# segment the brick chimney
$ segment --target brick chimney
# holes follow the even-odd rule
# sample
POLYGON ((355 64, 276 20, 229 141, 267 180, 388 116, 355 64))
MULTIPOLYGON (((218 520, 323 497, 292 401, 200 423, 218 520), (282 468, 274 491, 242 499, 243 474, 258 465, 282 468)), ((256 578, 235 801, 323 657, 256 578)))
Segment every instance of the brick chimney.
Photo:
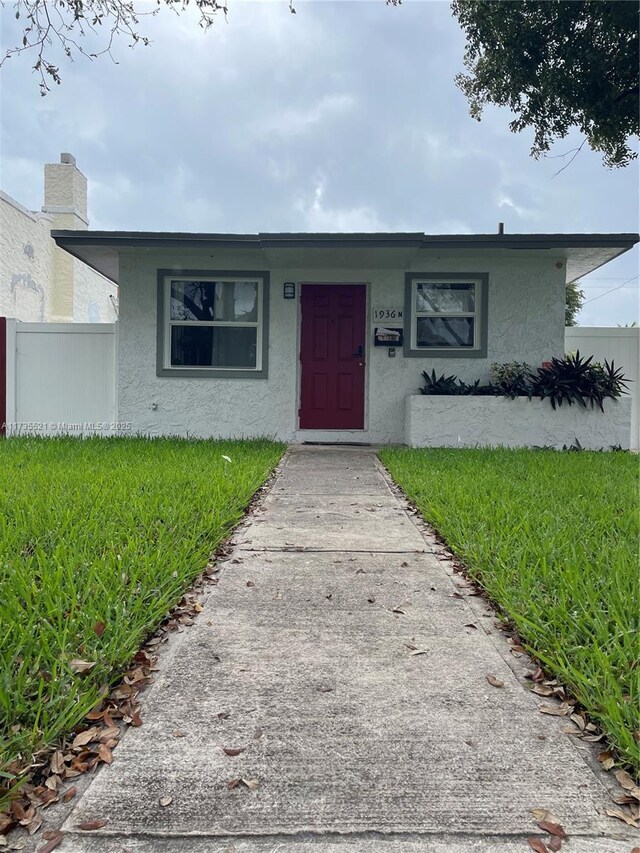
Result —
POLYGON ((74 156, 68 153, 61 153, 59 163, 45 165, 45 180, 43 212, 50 214, 54 220, 54 229, 85 230, 88 226, 87 201, 87 180, 83 173, 77 168, 74 156))
MULTIPOLYGON (((88 226, 87 203, 87 178, 76 166, 75 157, 68 153, 61 153, 59 163, 45 164, 44 171, 44 204, 41 211, 51 217, 51 230, 86 230, 88 226)), ((56 246, 54 246, 52 260, 52 286, 50 291, 51 321, 68 322, 74 318, 75 283, 84 265, 56 246)))

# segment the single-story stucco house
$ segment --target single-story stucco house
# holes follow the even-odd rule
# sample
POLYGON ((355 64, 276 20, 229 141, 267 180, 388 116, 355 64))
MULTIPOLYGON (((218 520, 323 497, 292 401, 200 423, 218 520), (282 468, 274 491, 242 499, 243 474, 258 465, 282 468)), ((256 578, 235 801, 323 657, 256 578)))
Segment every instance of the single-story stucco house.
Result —
MULTIPOLYGON (((586 275, 631 248, 638 240, 638 234, 504 234, 430 235, 419 233, 278 233, 236 234, 52 231, 56 244, 120 286, 120 316, 118 326, 118 420, 143 433, 223 437, 271 436, 287 441, 417 443, 406 431, 424 417, 411 410, 425 370, 455 374, 463 380, 488 379, 492 362, 526 362, 534 366, 564 353, 565 284, 586 275)), ((460 424, 460 412, 450 407, 431 418, 431 433, 474 430, 473 424, 460 424)), ((519 401, 499 399, 501 421, 514 415, 519 401)), ((545 401, 544 420, 556 416, 545 401)), ((465 419, 479 424, 480 410, 465 419)), ((487 398, 475 398, 476 405, 487 406, 487 398)), ((499 429, 492 443, 501 443, 499 429)))

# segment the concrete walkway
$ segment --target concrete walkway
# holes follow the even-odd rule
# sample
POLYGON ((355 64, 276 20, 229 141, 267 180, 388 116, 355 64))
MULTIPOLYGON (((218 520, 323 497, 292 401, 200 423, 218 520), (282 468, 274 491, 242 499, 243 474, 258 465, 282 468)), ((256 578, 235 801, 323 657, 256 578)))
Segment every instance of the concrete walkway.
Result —
POLYGON ((347 448, 293 448, 267 496, 236 534, 233 549, 194 626, 172 640, 162 659, 157 682, 143 697, 143 727, 127 731, 112 766, 99 771, 66 821, 60 853, 287 853, 408 853, 510 852, 530 850, 526 838, 539 832, 529 810, 543 807, 555 813, 572 837, 562 849, 582 853, 629 853, 632 846, 627 828, 602 813, 610 802, 600 777, 590 769, 584 745, 560 731, 567 722, 538 713, 539 698, 527 692, 517 674, 517 663, 478 598, 459 597, 454 578, 432 554, 432 546, 390 487, 371 450, 347 448), (82 833, 76 825, 99 817, 109 821, 100 831, 82 833), (487 672, 504 681, 503 689, 488 685, 487 672), (229 781, 242 778, 258 785, 228 787, 229 781), (240 755, 228 756, 222 748, 244 748, 240 755))

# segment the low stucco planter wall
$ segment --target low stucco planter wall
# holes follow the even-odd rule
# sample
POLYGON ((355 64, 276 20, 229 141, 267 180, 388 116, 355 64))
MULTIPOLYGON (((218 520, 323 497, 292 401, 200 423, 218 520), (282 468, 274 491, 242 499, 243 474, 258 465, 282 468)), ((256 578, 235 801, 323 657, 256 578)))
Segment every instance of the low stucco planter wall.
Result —
POLYGON ((405 443, 412 447, 502 446, 513 447, 552 446, 559 449, 576 441, 585 449, 608 449, 616 445, 628 450, 630 441, 631 400, 627 398, 604 401, 605 414, 598 409, 584 408, 576 404, 561 407, 553 410, 549 401, 537 399, 492 397, 412 395, 406 398, 405 427, 405 443))

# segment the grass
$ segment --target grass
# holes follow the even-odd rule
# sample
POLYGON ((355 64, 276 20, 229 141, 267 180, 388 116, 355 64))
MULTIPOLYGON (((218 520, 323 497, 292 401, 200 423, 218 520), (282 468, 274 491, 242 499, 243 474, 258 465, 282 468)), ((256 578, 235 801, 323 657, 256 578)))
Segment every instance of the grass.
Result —
POLYGON ((640 761, 638 702, 640 698, 638 527, 638 458, 624 453, 558 453, 553 451, 432 449, 427 450, 387 449, 379 454, 392 476, 513 623, 531 651, 547 669, 565 683, 593 719, 598 722, 624 762, 638 768, 640 761))
POLYGON ((130 438, 121 439, 15 438, 0 442, 0 773, 14 762, 23 767, 33 755, 74 728, 98 701, 101 685, 113 684, 139 647, 204 568, 209 557, 243 514, 250 500, 280 458, 285 447, 266 441, 225 442, 130 438), (88 675, 76 675, 68 663, 75 658, 97 663, 88 675), (100 621, 107 627, 99 638, 93 627, 100 621))

